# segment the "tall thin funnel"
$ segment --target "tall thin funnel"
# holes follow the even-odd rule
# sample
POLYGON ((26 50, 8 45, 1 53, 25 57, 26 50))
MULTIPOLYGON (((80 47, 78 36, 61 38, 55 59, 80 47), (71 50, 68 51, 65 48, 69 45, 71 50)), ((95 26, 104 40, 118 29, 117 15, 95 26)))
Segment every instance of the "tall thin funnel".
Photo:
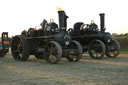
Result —
POLYGON ((105 32, 105 14, 103 13, 98 14, 100 15, 100 24, 101 30, 100 28, 101 32, 105 32))
POLYGON ((64 11, 58 11, 59 21, 59 23, 60 29, 66 28, 65 29, 67 28, 67 20, 68 16, 66 15, 64 11))

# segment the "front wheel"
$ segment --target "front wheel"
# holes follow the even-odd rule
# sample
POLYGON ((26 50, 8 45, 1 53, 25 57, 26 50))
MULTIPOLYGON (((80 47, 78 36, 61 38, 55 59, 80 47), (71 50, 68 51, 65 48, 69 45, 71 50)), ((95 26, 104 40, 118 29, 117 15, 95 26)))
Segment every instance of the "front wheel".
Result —
POLYGON ((89 45, 89 50, 88 51, 90 56, 94 59, 99 59, 103 58, 106 51, 106 48, 104 43, 100 40, 93 40, 89 45))
POLYGON ((50 41, 48 45, 46 46, 45 51, 45 58, 47 62, 51 63, 56 64, 61 60, 62 56, 62 49, 59 43, 55 41, 50 41))
POLYGON ((70 61, 75 61, 75 62, 80 60, 82 55, 83 50, 82 47, 79 42, 75 41, 72 41, 69 46, 69 49, 73 49, 77 50, 77 53, 73 55, 71 54, 67 55, 66 58, 70 61))
POLYGON ((120 45, 118 41, 114 39, 111 40, 113 41, 109 42, 111 43, 106 46, 107 47, 106 56, 109 57, 113 57, 113 58, 117 57, 120 53, 120 45))

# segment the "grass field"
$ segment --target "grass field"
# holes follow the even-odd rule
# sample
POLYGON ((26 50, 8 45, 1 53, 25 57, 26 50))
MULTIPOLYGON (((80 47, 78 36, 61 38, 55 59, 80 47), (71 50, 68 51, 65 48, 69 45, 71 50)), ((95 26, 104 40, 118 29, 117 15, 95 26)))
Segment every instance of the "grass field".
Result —
POLYGON ((104 58, 100 60, 96 60, 91 58, 87 55, 83 55, 82 59, 78 62, 70 62, 66 59, 65 58, 61 60, 59 64, 50 64, 45 62, 45 60, 39 60, 34 57, 35 56, 30 56, 29 60, 24 62, 22 61, 17 61, 13 59, 10 53, 5 56, 6 57, 0 58, 0 85, 127 85, 128 83, 128 54, 121 54, 116 58, 112 58, 104 57, 104 58))

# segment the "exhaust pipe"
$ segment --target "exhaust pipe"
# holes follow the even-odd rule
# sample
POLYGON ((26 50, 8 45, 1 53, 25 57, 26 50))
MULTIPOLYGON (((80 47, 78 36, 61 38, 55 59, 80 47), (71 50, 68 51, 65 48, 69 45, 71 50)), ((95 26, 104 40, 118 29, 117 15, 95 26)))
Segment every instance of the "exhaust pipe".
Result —
POLYGON ((105 32, 105 14, 103 13, 98 14, 100 15, 100 29, 101 27, 100 31, 102 32, 105 32))
POLYGON ((66 15, 64 11, 58 11, 59 21, 59 26, 61 30, 65 30, 66 32, 67 24, 67 20, 68 16, 66 15))

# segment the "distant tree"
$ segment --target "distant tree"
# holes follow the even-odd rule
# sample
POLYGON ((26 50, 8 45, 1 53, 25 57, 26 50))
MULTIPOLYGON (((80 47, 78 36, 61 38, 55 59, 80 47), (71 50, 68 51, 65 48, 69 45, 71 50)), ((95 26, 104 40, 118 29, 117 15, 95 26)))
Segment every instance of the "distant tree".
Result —
POLYGON ((119 35, 116 33, 112 33, 112 37, 117 37, 119 35))
POLYGON ((124 36, 128 36, 128 33, 125 33, 124 36))

